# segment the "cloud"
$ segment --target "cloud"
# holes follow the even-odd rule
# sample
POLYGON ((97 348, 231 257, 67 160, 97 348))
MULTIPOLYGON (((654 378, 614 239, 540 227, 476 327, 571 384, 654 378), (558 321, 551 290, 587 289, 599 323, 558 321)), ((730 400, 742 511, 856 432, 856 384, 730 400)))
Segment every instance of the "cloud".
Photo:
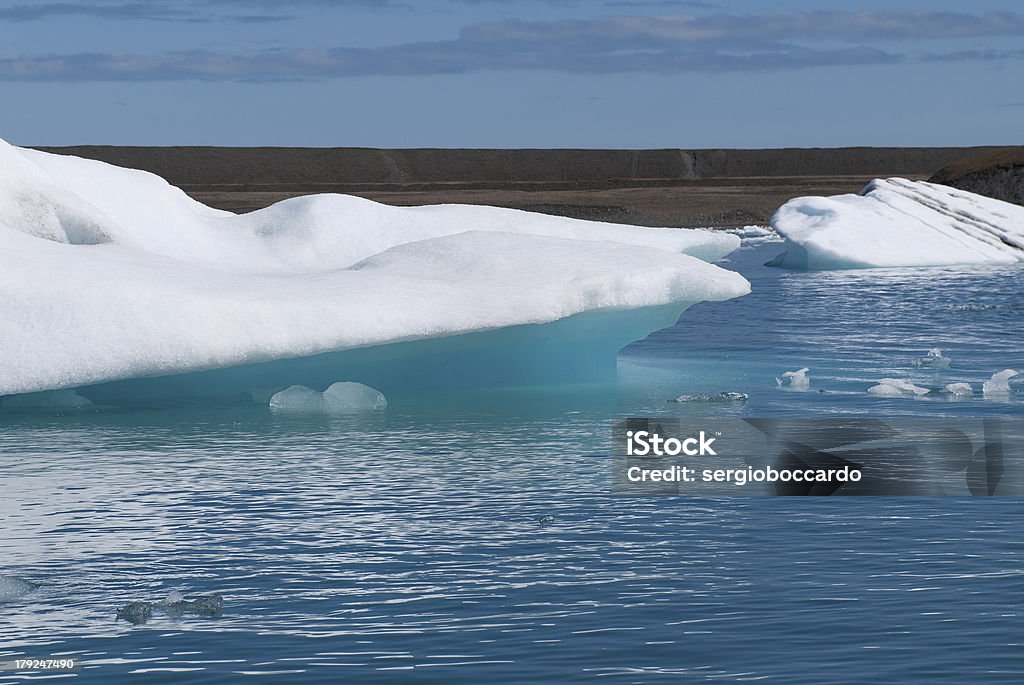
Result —
POLYGON ((0 20, 17 22, 41 20, 50 18, 70 16, 83 16, 107 19, 146 19, 153 20, 180 19, 190 14, 161 6, 148 5, 143 3, 134 3, 111 5, 99 5, 84 3, 39 3, 30 5, 24 4, 5 7, 0 7, 0 20))
POLYGON ((935 62, 966 61, 994 61, 1024 59, 1024 50, 990 50, 978 50, 958 51, 946 53, 927 54, 922 56, 922 61, 935 62))
POLYGON ((80 17, 104 20, 114 20, 202 22, 215 21, 263 22, 288 20, 290 16, 258 14, 223 14, 211 13, 196 7, 176 7, 161 3, 121 3, 115 4, 80 2, 78 3, 54 3, 20 4, 0 7, 0 22, 28 22, 67 17, 80 17))
POLYGON ((616 16, 585 20, 566 20, 550 22, 507 21, 476 25, 465 30, 462 35, 484 40, 513 40, 519 42, 541 42, 570 39, 578 42, 591 40, 672 43, 690 43, 786 40, 836 40, 845 42, 901 39, 938 39, 1024 35, 1024 14, 994 12, 978 15, 942 12, 897 13, 893 12, 802 12, 789 14, 678 16, 616 16))
POLYGON ((1005 13, 982 14, 928 13, 813 12, 788 14, 685 16, 620 16, 545 22, 503 21, 466 26, 455 39, 368 48, 339 47, 325 50, 273 50, 240 55, 207 51, 183 51, 153 55, 92 53, 0 57, 0 81, 150 81, 173 80, 245 81, 340 78, 358 76, 421 75, 514 70, 545 70, 589 74, 772 71, 823 67, 892 64, 910 61, 1022 59, 1022 51, 985 51, 928 52, 918 58, 869 44, 880 39, 900 39, 901 51, 912 41, 1024 34, 1024 15, 1005 13))
POLYGON ((164 81, 168 80, 257 81, 315 79, 360 76, 408 76, 462 73, 485 70, 529 70, 546 69, 577 73, 673 73, 684 72, 763 71, 824 66, 891 63, 903 58, 872 48, 850 48, 826 51, 795 48, 783 51, 737 55, 695 51, 575 54, 556 50, 542 52, 498 54, 481 46, 455 51, 436 44, 415 44, 387 49, 364 49, 342 48, 312 51, 270 51, 249 55, 229 55, 205 51, 193 51, 156 55, 83 53, 79 54, 0 59, 0 81, 164 81))

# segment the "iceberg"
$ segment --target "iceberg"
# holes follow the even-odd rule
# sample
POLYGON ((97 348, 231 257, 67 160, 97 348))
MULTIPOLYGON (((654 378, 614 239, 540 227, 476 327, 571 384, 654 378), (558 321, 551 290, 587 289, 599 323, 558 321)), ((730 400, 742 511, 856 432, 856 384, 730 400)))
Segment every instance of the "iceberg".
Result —
POLYGON ((245 215, 208 208, 155 175, 84 159, 18 148, 0 141, 0 353, 0 397, 66 389, 97 405, 162 404, 216 397, 249 398, 265 389, 301 385, 319 388, 340 377, 379 388, 515 385, 613 376, 617 352, 627 344, 674 323, 685 308, 700 301, 719 301, 747 294, 750 284, 741 276, 710 263, 739 247, 739 237, 718 231, 628 227, 483 206, 392 207, 355 197, 329 194, 294 198, 245 215))
POLYGON ((785 239, 784 252, 768 264, 787 268, 819 270, 882 267, 905 267, 974 264, 1010 264, 1024 260, 1024 207, 933 183, 895 178, 872 180, 860 193, 825 197, 802 197, 791 200, 778 209, 771 220, 771 226, 785 239))

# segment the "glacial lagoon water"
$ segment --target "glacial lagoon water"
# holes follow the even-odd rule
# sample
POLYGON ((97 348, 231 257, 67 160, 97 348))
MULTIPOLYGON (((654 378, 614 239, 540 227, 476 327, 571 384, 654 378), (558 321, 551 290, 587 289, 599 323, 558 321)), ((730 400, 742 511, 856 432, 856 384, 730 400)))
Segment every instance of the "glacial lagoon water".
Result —
MULTIPOLYGON (((347 417, 282 414, 254 405, 169 410, 2 414, 0 420, 2 576, 26 578, 39 587, 0 603, 0 663, 22 656, 75 655, 83 665, 66 679, 78 682, 294 682, 423 683, 535 682, 1018 683, 1024 680, 1024 515, 1018 498, 864 498, 624 497, 612 495, 608 452, 612 421, 627 416, 677 416, 710 411, 721 417, 1023 417, 1024 393, 985 399, 980 383, 1004 367, 1023 370, 1024 268, 991 267, 801 273, 763 267, 778 245, 748 244, 723 263, 750 278, 755 291, 746 298, 690 308, 677 325, 623 351, 618 384, 389 397, 386 411, 347 417), (221 618, 157 613, 141 626, 116 619, 117 609, 130 601, 159 601, 171 593, 224 596, 221 618), (970 381, 974 397, 875 397, 865 391, 884 377, 930 388, 970 381), (775 377, 806 366, 812 383, 807 393, 777 387, 775 377), (744 402, 669 403, 670 398, 744 392, 744 402), (952 360, 948 369, 914 365, 934 347, 952 360)), ((0 672, 0 684, 50 676, 0 672)))

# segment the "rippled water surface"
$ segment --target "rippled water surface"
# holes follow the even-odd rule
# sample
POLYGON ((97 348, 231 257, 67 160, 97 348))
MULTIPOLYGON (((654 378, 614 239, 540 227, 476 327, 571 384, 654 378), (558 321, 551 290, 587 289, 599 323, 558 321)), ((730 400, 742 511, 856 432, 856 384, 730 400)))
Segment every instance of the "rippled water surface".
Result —
MULTIPOLYGON (((750 400, 713 408, 728 416, 828 416, 838 412, 877 416, 1023 416, 1022 394, 985 399, 979 385, 996 370, 1023 367, 1024 278, 1020 269, 788 273, 759 266, 778 246, 742 248, 727 264, 751 278, 755 294, 737 301, 691 308, 677 325, 625 351, 619 385, 455 394, 443 397, 393 397, 381 416, 344 419, 273 414, 263 407, 0 416, 0 467, 3 481, 0 574, 34 580, 39 589, 0 604, 0 662, 22 655, 76 654, 84 664, 73 678, 92 682, 537 682, 1018 683, 1024 681, 1024 516, 1018 499, 860 498, 807 500, 744 498, 625 498, 612 496, 607 451, 613 418, 695 411, 666 401, 684 394, 744 392, 750 400), (155 615, 138 627, 116 618, 117 608, 134 599, 155 602, 171 592, 224 595, 223 617, 155 615), (920 399, 870 397, 865 389, 887 376, 935 389, 956 381, 973 382, 977 397, 956 403, 932 394, 920 399), (810 393, 777 388, 776 375, 810 366, 810 393), (953 360, 949 369, 916 368, 911 362, 936 346, 953 360)), ((28 678, 0 672, 0 684, 28 678)))

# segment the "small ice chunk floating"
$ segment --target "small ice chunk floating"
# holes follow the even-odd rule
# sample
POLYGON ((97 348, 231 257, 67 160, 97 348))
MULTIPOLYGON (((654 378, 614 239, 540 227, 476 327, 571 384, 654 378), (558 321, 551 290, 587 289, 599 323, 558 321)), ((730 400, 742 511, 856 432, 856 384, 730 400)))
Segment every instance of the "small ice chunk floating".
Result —
POLYGON ((867 392, 873 395, 890 397, 913 396, 921 396, 929 393, 930 389, 918 386, 908 381, 900 379, 885 378, 880 380, 877 384, 869 388, 867 392))
POLYGON ((964 382, 947 384, 944 388, 944 392, 948 395, 955 397, 968 397, 973 396, 973 390, 971 384, 964 382))
POLYGON ((740 402, 745 402, 749 399, 749 395, 745 393, 734 391, 724 391, 719 393, 711 394, 682 395, 674 399, 668 400, 669 403, 717 403, 740 402))
POLYGON ((698 302, 724 300, 749 293, 749 283, 738 274, 709 263, 738 248, 741 239, 724 232, 629 227, 483 206, 394 207, 351 196, 328 194, 289 199, 259 211, 238 215, 204 206, 155 175, 88 160, 19 148, 0 143, 0 397, 66 389, 99 406, 186 404, 202 398, 250 398, 261 389, 302 385, 318 389, 341 377, 383 390, 552 383, 614 376, 619 349, 675 322, 686 308, 698 302))
POLYGON ((155 609, 159 609, 171 617, 181 617, 188 615, 211 618, 219 617, 223 614, 224 602, 223 596, 217 594, 198 596, 192 600, 188 600, 178 591, 171 590, 165 599, 157 602, 137 601, 130 602, 118 608, 116 614, 117 618, 136 625, 144 624, 153 617, 155 609))
POLYGON ((943 356, 942 350, 938 348, 931 348, 925 357, 915 359, 912 363, 914 366, 934 368, 949 368, 952 360, 948 357, 943 356))
POLYGON ((776 377, 776 382, 779 387, 787 387, 793 390, 800 390, 802 391, 810 389, 810 379, 807 374, 810 370, 808 366, 795 371, 787 371, 782 374, 782 378, 776 377))
POLYGON ((987 397, 1009 395, 1012 390, 1009 383, 1010 379, 1020 375, 1017 370, 1007 369, 996 373, 988 380, 983 383, 983 395, 987 397))
POLYGON ((777 210, 770 224, 785 240, 784 252, 768 264, 785 268, 821 270, 884 267, 936 266, 970 264, 1009 264, 1024 261, 1024 207, 933 183, 892 178, 872 180, 860 193, 825 197, 800 197, 789 201, 777 210))
POLYGON ((336 382, 322 392, 300 385, 294 385, 273 395, 268 403, 272 409, 291 412, 341 414, 385 409, 388 402, 382 393, 364 384, 352 382, 336 382))

